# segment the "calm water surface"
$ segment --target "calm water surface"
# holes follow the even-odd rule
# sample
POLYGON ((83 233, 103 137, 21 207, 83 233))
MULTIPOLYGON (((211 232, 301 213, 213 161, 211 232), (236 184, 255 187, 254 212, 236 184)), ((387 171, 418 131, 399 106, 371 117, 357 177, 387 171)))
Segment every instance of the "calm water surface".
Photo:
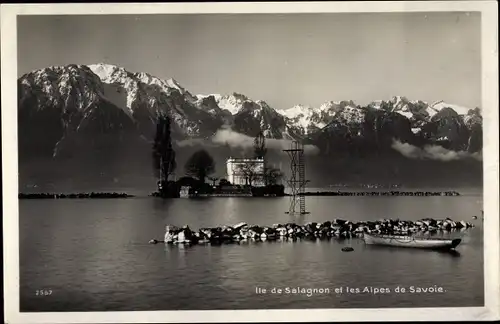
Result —
POLYGON ((20 259, 21 311, 81 311, 235 309, 279 308, 446 307, 483 306, 483 237, 481 220, 472 220, 472 215, 481 215, 482 195, 474 193, 458 197, 306 197, 307 208, 312 213, 297 219, 283 213, 288 209, 289 198, 220 198, 163 200, 147 197, 127 199, 93 200, 20 200, 20 259), (353 220, 375 220, 381 218, 420 219, 426 217, 473 221, 476 227, 467 231, 447 234, 464 238, 462 244, 458 247, 459 255, 429 251, 368 247, 359 239, 346 240, 249 243, 217 246, 203 245, 189 247, 146 244, 152 238, 162 239, 165 224, 181 225, 188 224, 193 228, 245 222, 251 224, 270 225, 274 223, 320 221, 338 218, 353 220), (444 288, 444 293, 400 294, 394 293, 395 287, 427 287, 436 285, 444 288), (285 289, 299 287, 325 290, 311 294, 269 294, 273 287, 285 289), (390 294, 346 293, 346 287, 362 289, 366 287, 389 288, 390 294), (38 289, 51 289, 53 294, 43 297, 35 295, 38 289), (346 253, 340 249, 348 245, 354 247, 354 252, 346 253), (265 288, 269 293, 257 294, 255 288, 265 288), (343 293, 335 293, 334 288, 341 288, 343 293))

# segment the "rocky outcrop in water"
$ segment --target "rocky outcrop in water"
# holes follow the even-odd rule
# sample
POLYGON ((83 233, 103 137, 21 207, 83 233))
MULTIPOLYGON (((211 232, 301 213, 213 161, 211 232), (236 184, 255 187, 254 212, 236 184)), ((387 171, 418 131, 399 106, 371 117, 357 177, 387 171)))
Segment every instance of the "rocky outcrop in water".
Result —
POLYGON ((269 226, 249 225, 243 222, 232 226, 225 226, 193 230, 187 225, 181 228, 170 225, 166 226, 166 230, 164 240, 151 240, 150 243, 187 244, 212 243, 236 243, 249 240, 257 240, 261 241, 283 239, 319 239, 360 237, 365 233, 400 235, 426 234, 467 229, 474 227, 474 223, 463 221, 455 221, 451 219, 438 220, 427 218, 416 221, 412 221, 384 219, 376 221, 363 221, 355 222, 347 220, 337 219, 320 223, 310 222, 304 225, 299 225, 294 223, 276 224, 269 226))

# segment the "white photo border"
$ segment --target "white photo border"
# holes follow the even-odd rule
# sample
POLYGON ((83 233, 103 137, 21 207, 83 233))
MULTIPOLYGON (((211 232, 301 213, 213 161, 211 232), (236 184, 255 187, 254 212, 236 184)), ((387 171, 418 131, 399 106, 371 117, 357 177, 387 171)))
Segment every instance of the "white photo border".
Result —
POLYGON ((2 149, 4 268, 4 323, 119 323, 242 322, 290 322, 385 321, 488 321, 500 319, 499 245, 499 217, 498 102, 498 6, 496 1, 366 1, 361 2, 340 1, 336 2, 313 2, 177 3, 47 4, 1 4, 1 89, 2 149), (17 15, 72 15, 127 14, 232 13, 341 13, 364 12, 380 13, 389 12, 435 12, 440 11, 481 12, 482 80, 483 138, 483 175, 484 179, 483 194, 485 219, 484 224, 484 307, 437 308, 330 309, 260 310, 164 311, 84 312, 20 312, 19 271, 19 225, 18 184, 17 117, 17 15))

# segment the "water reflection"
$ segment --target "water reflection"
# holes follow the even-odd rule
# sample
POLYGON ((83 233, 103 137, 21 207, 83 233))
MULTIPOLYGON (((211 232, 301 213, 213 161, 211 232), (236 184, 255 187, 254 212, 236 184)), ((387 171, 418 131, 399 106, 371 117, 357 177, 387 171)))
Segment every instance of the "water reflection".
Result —
MULTIPOLYGON (((387 251, 388 253, 397 254, 437 254, 443 256, 460 257, 461 255, 459 251, 455 250, 432 250, 413 248, 396 247, 388 246, 365 245, 366 252, 387 251)), ((396 255, 393 257, 397 257, 396 255)))

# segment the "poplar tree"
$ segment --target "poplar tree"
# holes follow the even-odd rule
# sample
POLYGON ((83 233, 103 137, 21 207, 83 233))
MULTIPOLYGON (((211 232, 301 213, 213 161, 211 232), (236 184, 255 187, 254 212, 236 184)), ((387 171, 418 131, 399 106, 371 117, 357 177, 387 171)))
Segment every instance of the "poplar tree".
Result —
POLYGON ((175 152, 173 149, 171 142, 171 130, 170 126, 171 122, 170 118, 166 115, 159 115, 158 117, 156 133, 153 145, 153 160, 155 173, 161 182, 168 181, 168 177, 174 172, 176 167, 175 152))

